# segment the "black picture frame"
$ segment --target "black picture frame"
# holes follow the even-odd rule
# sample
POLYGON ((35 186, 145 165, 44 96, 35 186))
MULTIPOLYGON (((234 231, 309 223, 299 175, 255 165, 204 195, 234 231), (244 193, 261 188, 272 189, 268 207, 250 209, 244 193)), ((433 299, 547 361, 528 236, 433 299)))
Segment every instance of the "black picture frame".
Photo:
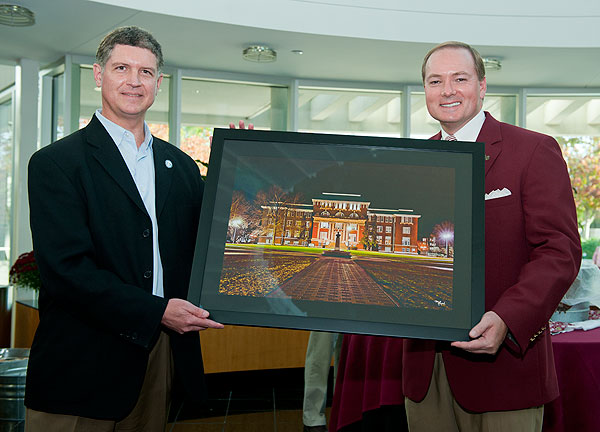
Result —
POLYGON ((208 310, 214 320, 228 324, 447 340, 468 340, 468 332, 484 314, 484 145, 480 143, 250 130, 215 129, 204 194, 188 300, 208 310), (243 210, 245 218, 234 216, 243 210), (288 198, 277 198, 277 191, 288 198))

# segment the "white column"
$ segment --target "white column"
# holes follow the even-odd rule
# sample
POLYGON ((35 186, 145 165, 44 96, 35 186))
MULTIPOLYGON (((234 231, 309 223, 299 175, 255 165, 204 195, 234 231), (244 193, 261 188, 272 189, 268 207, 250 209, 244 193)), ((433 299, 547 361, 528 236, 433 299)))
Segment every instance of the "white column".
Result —
POLYGON ((39 63, 29 59, 21 59, 16 69, 15 84, 15 137, 13 175, 12 212, 12 226, 10 262, 14 262, 19 255, 32 249, 32 243, 29 225, 29 212, 27 190, 27 165, 30 157, 38 148, 37 138, 38 132, 38 113, 39 63))
POLYGON ((181 143, 180 128, 181 130, 181 108, 182 94, 181 90, 182 86, 182 73, 181 69, 175 69, 170 76, 169 97, 169 111, 168 115, 169 133, 169 142, 175 146, 180 147, 181 143))

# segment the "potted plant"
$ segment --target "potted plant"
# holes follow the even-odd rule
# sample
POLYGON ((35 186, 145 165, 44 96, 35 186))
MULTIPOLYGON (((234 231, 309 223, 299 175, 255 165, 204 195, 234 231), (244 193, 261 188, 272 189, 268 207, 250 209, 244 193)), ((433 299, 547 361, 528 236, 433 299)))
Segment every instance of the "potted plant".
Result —
POLYGON ((41 284, 40 275, 33 251, 28 252, 20 255, 12 266, 9 273, 9 283, 18 289, 33 290, 36 298, 41 284))

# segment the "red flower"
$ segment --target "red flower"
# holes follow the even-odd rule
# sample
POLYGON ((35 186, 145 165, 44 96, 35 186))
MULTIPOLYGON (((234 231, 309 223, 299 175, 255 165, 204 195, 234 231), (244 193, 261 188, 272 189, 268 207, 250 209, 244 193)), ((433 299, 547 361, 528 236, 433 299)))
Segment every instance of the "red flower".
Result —
POLYGON ((38 290, 40 288, 41 282, 38 268, 33 251, 31 251, 20 255, 11 268, 9 274, 9 279, 10 283, 18 287, 27 287, 38 290))

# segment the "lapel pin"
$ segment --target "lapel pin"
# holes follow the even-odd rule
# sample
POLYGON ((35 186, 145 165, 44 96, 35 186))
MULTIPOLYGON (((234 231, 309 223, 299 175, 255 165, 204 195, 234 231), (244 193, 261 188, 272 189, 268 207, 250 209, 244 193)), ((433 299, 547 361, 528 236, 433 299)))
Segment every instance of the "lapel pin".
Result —
POLYGON ((167 159, 166 161, 165 159, 165 166, 170 169, 171 168, 173 167, 173 162, 172 164, 171 160, 167 159))
POLYGON ((485 155, 485 159, 486 161, 490 159, 490 156, 489 155, 485 155))

